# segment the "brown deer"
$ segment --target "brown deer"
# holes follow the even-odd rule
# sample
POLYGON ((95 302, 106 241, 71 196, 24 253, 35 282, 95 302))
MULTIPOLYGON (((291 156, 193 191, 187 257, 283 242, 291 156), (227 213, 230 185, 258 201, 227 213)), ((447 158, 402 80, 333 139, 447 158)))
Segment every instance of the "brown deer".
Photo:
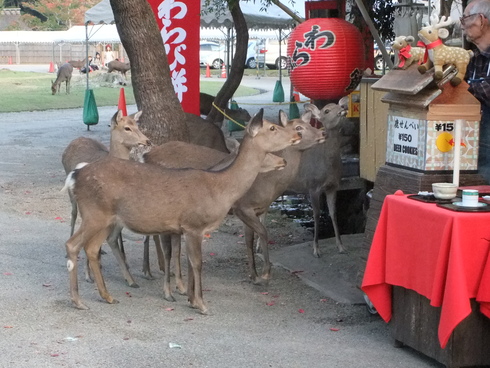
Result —
MULTIPOLYGON (((260 173, 255 180, 252 186, 232 207, 236 215, 244 222, 246 229, 245 233, 249 268, 252 281, 256 283, 269 279, 271 266, 268 254, 268 237, 266 228, 259 220, 259 216, 265 213, 270 205, 287 187, 289 183, 296 176, 302 151, 307 149, 325 140, 324 132, 310 126, 311 113, 307 112, 299 119, 288 121, 287 115, 281 110, 279 116, 281 124, 294 131, 300 132, 302 136, 301 142, 297 145, 288 147, 276 154, 283 158, 288 163, 282 171, 269 171, 260 173), (257 275, 253 247, 254 230, 260 235, 264 258, 264 268, 261 280, 257 275)), ((222 153, 206 154, 194 151, 191 155, 173 151, 175 144, 170 147, 158 148, 144 156, 145 162, 172 167, 183 167, 202 168, 219 161, 220 156, 224 157, 222 153)), ((185 288, 181 277, 180 254, 180 236, 162 235, 163 252, 165 256, 165 280, 164 287, 165 299, 171 301, 175 300, 171 294, 169 277, 170 257, 175 259, 175 277, 177 289, 181 294, 185 293, 185 288)), ((146 259, 143 269, 148 269, 146 259)), ((145 258, 149 255, 146 250, 145 258)))
POLYGON ((341 143, 340 123, 347 113, 346 109, 345 100, 341 99, 338 104, 329 103, 320 110, 314 104, 305 104, 305 109, 312 112, 313 116, 321 122, 325 128, 327 137, 324 143, 313 147, 303 153, 299 167, 299 171, 296 177, 288 187, 288 191, 292 191, 298 193, 309 193, 311 203, 314 217, 314 227, 313 254, 317 257, 321 256, 318 241, 319 235, 320 213, 320 198, 324 191, 326 195, 328 208, 335 234, 337 247, 340 253, 345 253, 346 251, 341 239, 337 224, 336 211, 336 197, 342 176, 341 143))
POLYGON ((411 45, 415 40, 413 36, 399 36, 395 38, 392 44, 392 47, 398 54, 399 63, 397 67, 401 69, 407 69, 410 65, 423 59, 425 51, 422 47, 412 47, 411 45))
POLYGON ((439 80, 443 78, 443 67, 448 64, 452 64, 456 66, 457 70, 457 74, 450 80, 451 85, 456 86, 460 84, 466 74, 466 69, 473 52, 459 47, 451 47, 444 45, 441 39, 449 37, 449 31, 443 27, 449 26, 454 22, 450 19, 447 19, 444 15, 439 21, 439 16, 434 12, 430 18, 430 25, 422 28, 418 34, 420 40, 424 43, 428 57, 423 64, 418 67, 419 72, 423 74, 433 66, 435 71, 434 75, 434 79, 439 80))
POLYGON ((79 69, 80 72, 81 70, 81 68, 85 67, 86 61, 86 59, 82 59, 84 60, 71 60, 67 62, 70 64, 75 68, 79 69))
POLYGON ((54 95, 59 92, 61 87, 60 87, 62 82, 66 82, 66 93, 69 94, 70 92, 70 83, 72 76, 73 71, 73 67, 70 63, 65 63, 59 67, 56 80, 53 82, 52 80, 52 87, 51 85, 52 94, 54 95))
MULTIPOLYGON (((241 108, 235 109, 231 109, 227 107, 224 109, 224 113, 234 120, 245 122, 249 121, 251 117, 249 113, 246 109, 241 108)), ((216 97, 202 92, 200 94, 200 114, 207 116, 210 112, 213 106, 212 105, 216 97)), ((221 122, 222 122, 224 118, 222 115, 221 122)))
POLYGON ((118 60, 113 60, 107 64, 108 68, 108 73, 110 73, 115 70, 115 71, 119 71, 126 79, 126 72, 130 70, 130 64, 128 63, 124 63, 118 60))
POLYGON ((65 244, 69 258, 67 265, 69 271, 71 300, 78 309, 88 309, 79 297, 77 273, 78 269, 77 257, 81 249, 85 250, 101 297, 109 303, 117 302, 107 291, 101 272, 98 254, 103 241, 115 244, 118 234, 123 226, 137 233, 145 234, 178 233, 182 232, 186 239, 186 247, 189 266, 188 283, 188 295, 191 306, 198 309, 204 314, 208 311, 202 295, 201 271, 202 267, 202 254, 201 245, 204 234, 216 228, 227 214, 232 204, 249 189, 256 177, 267 153, 277 151, 300 142, 301 138, 300 134, 264 120, 262 108, 249 123, 237 156, 231 165, 224 170, 215 172, 191 169, 169 169, 110 157, 94 162, 74 171, 68 175, 65 186, 75 195, 82 218, 81 226, 65 244))
MULTIPOLYGON (((77 165, 83 162, 90 163, 99 160, 108 156, 116 157, 128 160, 131 148, 138 146, 148 146, 151 144, 149 140, 139 129, 137 123, 142 113, 138 112, 131 117, 126 117, 122 115, 122 111, 118 110, 111 119, 111 127, 110 146, 109 151, 106 146, 100 142, 91 138, 81 137, 75 139, 69 143, 62 155, 62 164, 67 175, 75 169, 77 165)), ((70 193, 70 199, 72 207, 71 216, 71 229, 70 236, 73 235, 78 212, 77 203, 70 193)), ((123 267, 123 273, 127 281, 130 286, 137 286, 129 271, 123 267)), ((91 280, 87 269, 86 276, 87 281, 91 280)), ((115 257, 119 260, 120 253, 114 253, 115 257)))
MULTIPOLYGON (((227 154, 210 148, 177 141, 172 141, 159 146, 155 146, 147 153, 143 155, 142 162, 161 166, 167 168, 185 168, 202 169, 216 171, 225 169, 233 162, 236 157, 236 153, 227 154)), ((175 270, 177 289, 181 294, 185 294, 186 290, 182 281, 180 259, 181 245, 181 238, 180 234, 160 234, 163 247, 164 258, 159 260, 160 269, 166 273, 164 287, 165 299, 171 301, 175 300, 171 294, 170 287, 170 260, 173 256, 175 263, 175 270)), ((275 170, 282 170, 286 165, 286 161, 281 157, 268 153, 261 166, 259 173, 263 173, 275 170)), ((149 263, 149 237, 145 237, 144 249, 143 272, 152 279, 149 263)), ((159 248, 160 241, 154 236, 158 258, 162 252, 159 248)))

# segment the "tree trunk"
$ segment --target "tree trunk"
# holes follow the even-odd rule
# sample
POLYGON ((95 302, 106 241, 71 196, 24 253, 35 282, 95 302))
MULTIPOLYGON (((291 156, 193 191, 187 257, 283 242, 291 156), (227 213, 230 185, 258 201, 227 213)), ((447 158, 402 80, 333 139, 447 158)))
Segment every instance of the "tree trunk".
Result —
MULTIPOLYGON (((227 0, 230 12, 234 22, 236 34, 236 48, 234 57, 233 57, 231 69, 227 79, 218 93, 214 101, 217 106, 222 110, 226 107, 228 102, 231 98, 239 86, 243 76, 245 65, 249 38, 247 25, 241 9, 240 9, 238 0, 227 0)), ((214 123, 222 122, 224 116, 213 106, 209 114, 206 119, 214 123)))
POLYGON ((188 131, 184 123, 185 116, 174 90, 171 79, 168 62, 159 28, 151 8, 146 0, 110 0, 114 15, 115 22, 123 45, 128 55, 131 65, 131 78, 136 102, 139 110, 143 111, 140 122, 140 128, 150 139, 153 143, 159 145, 170 140, 188 141, 188 131))

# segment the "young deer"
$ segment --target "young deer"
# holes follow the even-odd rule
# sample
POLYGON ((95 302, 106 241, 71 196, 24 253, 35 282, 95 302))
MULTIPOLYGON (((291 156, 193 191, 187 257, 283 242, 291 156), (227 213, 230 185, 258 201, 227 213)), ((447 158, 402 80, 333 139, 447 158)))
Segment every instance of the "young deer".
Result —
POLYGON ((322 193, 326 192, 327 203, 330 217, 331 217, 335 234, 337 247, 340 253, 344 253, 346 250, 342 243, 337 224, 336 213, 336 197, 342 174, 342 169, 341 152, 340 148, 341 142, 340 123, 347 112, 342 98, 339 104, 328 104, 320 110, 313 104, 306 104, 305 109, 312 112, 314 117, 321 121, 326 131, 327 137, 324 143, 316 146, 304 152, 301 158, 300 167, 298 174, 288 187, 288 191, 292 191, 298 193, 309 193, 310 200, 313 210, 315 227, 314 231, 313 254, 317 257, 321 256, 318 243, 320 215, 320 198, 322 193))
MULTIPOLYGON (((111 125, 110 148, 109 150, 100 142, 91 138, 81 137, 77 138, 69 143, 62 155, 62 164, 67 175, 76 168, 77 165, 83 162, 90 163, 99 160, 108 156, 116 157, 127 160, 131 149, 137 146, 148 146, 151 144, 149 140, 139 129, 137 123, 142 113, 141 111, 136 113, 133 117, 126 117, 122 115, 122 111, 118 110, 111 119, 111 125)), ((72 207, 71 216, 71 229, 70 236, 73 235, 78 212, 77 202, 69 192, 72 207)), ((130 286, 137 286, 130 273, 123 268, 123 273, 127 281, 130 286)), ((86 273, 86 281, 92 281, 87 268, 86 273)), ((115 255, 118 260, 120 253, 116 251, 115 255)))
POLYGON ((51 88, 53 96, 54 95, 58 92, 60 92, 60 87, 62 82, 66 82, 66 93, 69 94, 70 92, 70 83, 72 76, 73 71, 73 67, 70 63, 65 63, 59 67, 56 80, 53 82, 51 88))
MULTIPOLYGON (((229 166, 236 159, 236 154, 227 154, 210 148, 177 141, 172 141, 159 146, 155 146, 147 153, 143 155, 142 162, 161 166, 167 168, 185 168, 202 169, 215 171, 222 170, 229 166)), ((160 234, 164 257, 160 260, 161 249, 159 249, 159 244, 158 237, 154 235, 160 269, 165 272, 164 291, 165 299, 171 301, 175 300, 171 294, 170 287, 170 261, 173 255, 175 266, 175 270, 177 289, 181 294, 185 294, 186 290, 182 281, 181 272, 180 256, 181 252, 181 234, 160 234)), ((286 165, 286 161, 282 158, 268 152, 261 166, 260 173, 264 173, 274 170, 282 170, 286 165)), ((145 237, 144 249, 143 272, 152 278, 149 263, 149 237, 145 237)))
POLYGON ((108 157, 76 170, 67 177, 65 186, 73 192, 78 203, 82 219, 82 225, 66 243, 66 247, 69 258, 67 265, 69 271, 71 299, 78 309, 88 309, 79 297, 77 273, 77 257, 81 249, 85 249, 101 297, 109 303, 117 302, 107 291, 101 271, 98 255, 102 243, 106 238, 109 243, 115 244, 120 228, 125 227, 140 234, 183 233, 185 237, 189 267, 188 282, 188 295, 191 306, 199 309, 203 313, 208 312, 202 296, 201 272, 202 268, 202 254, 201 245, 204 234, 216 228, 227 214, 232 204, 249 189, 256 177, 267 153, 277 151, 300 142, 302 136, 297 132, 291 132, 282 127, 263 120, 263 109, 249 123, 237 157, 227 169, 215 172, 191 169, 167 169, 145 164, 108 157))

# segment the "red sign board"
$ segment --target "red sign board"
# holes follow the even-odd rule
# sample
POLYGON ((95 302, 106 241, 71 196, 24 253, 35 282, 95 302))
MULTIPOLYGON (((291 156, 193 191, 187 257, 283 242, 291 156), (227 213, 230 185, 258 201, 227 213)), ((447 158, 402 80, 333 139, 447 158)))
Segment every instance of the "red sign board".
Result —
POLYGON ((180 1, 172 0, 147 0, 151 6, 156 18, 161 33, 169 63, 171 77, 175 92, 184 110, 185 111, 199 115, 199 83, 200 79, 199 52, 200 12, 200 0, 184 0, 180 1))

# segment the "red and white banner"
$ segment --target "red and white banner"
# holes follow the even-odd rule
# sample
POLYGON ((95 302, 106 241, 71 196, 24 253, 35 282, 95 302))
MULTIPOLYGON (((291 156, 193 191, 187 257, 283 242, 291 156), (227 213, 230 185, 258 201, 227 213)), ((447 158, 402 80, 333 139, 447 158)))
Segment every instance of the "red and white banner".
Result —
POLYGON ((169 63, 171 77, 175 92, 184 110, 185 111, 199 115, 199 89, 200 77, 199 54, 200 12, 200 0, 184 0, 180 1, 172 0, 147 0, 151 6, 156 18, 161 33, 169 63))

